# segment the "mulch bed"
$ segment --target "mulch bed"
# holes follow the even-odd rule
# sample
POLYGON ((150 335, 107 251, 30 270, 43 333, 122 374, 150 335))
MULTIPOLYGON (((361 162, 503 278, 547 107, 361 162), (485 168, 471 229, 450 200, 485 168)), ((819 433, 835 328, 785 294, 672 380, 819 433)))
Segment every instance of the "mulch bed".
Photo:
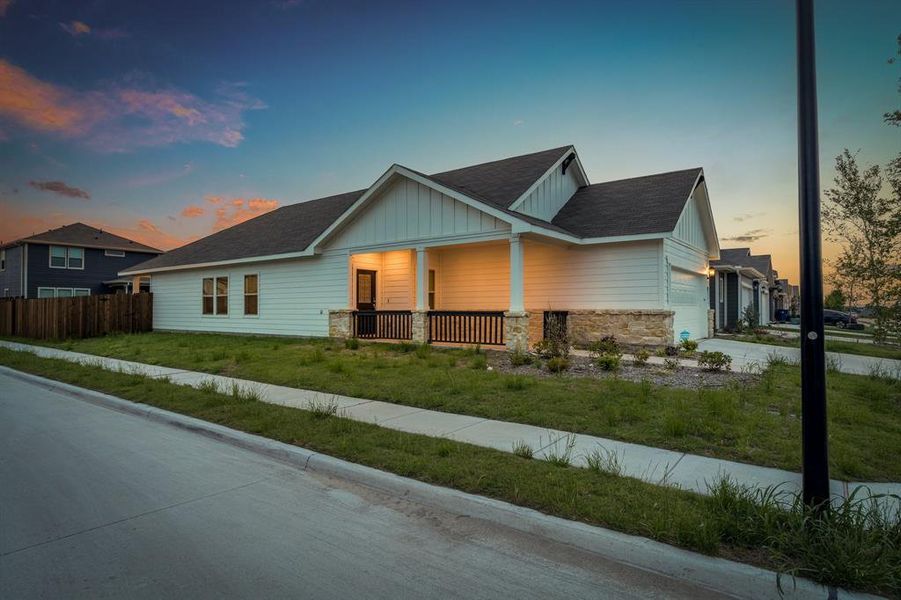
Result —
POLYGON ((487 352, 488 364, 490 369, 504 373, 544 377, 568 376, 572 377, 617 378, 635 382, 648 381, 653 384, 687 389, 708 388, 720 388, 732 385, 755 385, 760 377, 755 374, 733 371, 709 371, 685 366, 674 371, 668 371, 661 365, 647 364, 640 367, 634 365, 625 357, 618 372, 606 371, 596 367, 588 357, 570 355, 569 360, 569 370, 559 374, 548 371, 543 361, 534 356, 534 364, 513 367, 510 361, 509 354, 505 352, 487 352))

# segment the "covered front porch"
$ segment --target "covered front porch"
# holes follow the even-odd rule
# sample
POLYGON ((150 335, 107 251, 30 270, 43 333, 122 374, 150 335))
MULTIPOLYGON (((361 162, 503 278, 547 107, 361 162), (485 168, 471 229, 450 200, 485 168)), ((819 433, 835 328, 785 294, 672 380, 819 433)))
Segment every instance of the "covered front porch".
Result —
POLYGON ((348 255, 348 306, 342 309, 330 311, 330 335, 337 337, 355 337, 367 339, 408 340, 419 343, 475 344, 525 349, 528 345, 529 316, 524 305, 524 271, 523 242, 518 234, 512 234, 501 239, 465 244, 422 246, 381 251, 353 252, 348 255))

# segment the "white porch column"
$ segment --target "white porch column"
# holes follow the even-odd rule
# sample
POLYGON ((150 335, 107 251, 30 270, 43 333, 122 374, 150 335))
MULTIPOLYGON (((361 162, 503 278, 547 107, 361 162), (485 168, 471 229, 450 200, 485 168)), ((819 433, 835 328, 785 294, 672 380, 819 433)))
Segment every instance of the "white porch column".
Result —
POLYGON ((514 313, 520 313, 524 312, 524 272, 523 247, 519 234, 513 233, 510 239, 510 259, 509 263, 510 271, 510 299, 509 312, 514 313))
POLYGON ((428 256, 426 248, 422 247, 416 247, 416 290, 415 309, 423 311, 428 309, 428 256))

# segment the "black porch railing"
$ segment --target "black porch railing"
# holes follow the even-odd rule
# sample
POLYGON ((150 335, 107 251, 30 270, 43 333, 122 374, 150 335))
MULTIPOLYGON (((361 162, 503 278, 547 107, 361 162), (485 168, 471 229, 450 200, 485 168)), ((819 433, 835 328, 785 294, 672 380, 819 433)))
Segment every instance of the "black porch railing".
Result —
POLYGON ((412 311, 374 311, 354 311, 353 316, 353 336, 358 338, 371 339, 384 339, 407 340, 412 339, 412 311))
POLYGON ((429 311, 428 316, 428 324, 429 342, 463 343, 489 345, 504 345, 504 313, 500 311, 429 311))

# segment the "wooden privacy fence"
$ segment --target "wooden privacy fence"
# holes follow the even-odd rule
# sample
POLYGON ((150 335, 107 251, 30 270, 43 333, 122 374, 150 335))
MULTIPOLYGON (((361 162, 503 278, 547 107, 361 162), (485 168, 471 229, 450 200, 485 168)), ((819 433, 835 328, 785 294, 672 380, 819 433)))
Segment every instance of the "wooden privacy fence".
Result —
POLYGON ((0 299, 0 335, 26 337, 36 339, 59 339, 96 337, 111 333, 136 333, 152 331, 152 293, 135 294, 114 294, 77 297, 36 299, 0 299))

